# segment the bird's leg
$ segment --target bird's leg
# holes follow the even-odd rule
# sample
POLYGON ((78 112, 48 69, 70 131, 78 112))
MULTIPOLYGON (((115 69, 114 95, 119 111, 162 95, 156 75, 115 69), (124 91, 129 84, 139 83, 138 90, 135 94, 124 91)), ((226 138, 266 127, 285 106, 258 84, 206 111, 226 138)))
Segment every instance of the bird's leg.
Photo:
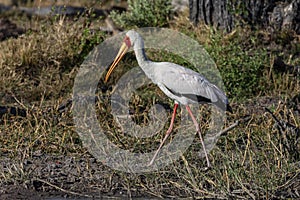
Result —
POLYGON ((206 159, 208 168, 210 167, 210 163, 207 152, 205 146, 202 136, 201 132, 200 131, 199 125, 196 119, 192 113, 192 112, 189 106, 187 105, 186 104, 186 108, 191 117, 194 124, 196 128, 196 130, 199 135, 201 143, 203 147, 203 149, 206 159))
POLYGON ((171 120, 170 125, 163 140, 160 145, 153 157, 149 164, 149 166, 152 165, 158 154, 164 143, 172 131, 173 127, 176 114, 177 106, 178 108, 178 103, 175 103, 172 116, 171 120))

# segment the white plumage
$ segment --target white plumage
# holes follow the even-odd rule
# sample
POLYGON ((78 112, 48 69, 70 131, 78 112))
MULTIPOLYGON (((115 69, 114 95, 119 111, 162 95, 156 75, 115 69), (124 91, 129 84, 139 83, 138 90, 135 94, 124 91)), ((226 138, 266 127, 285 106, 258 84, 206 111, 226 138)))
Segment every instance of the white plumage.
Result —
POLYGON ((105 82, 107 81, 110 75, 117 64, 125 54, 130 47, 133 47, 138 63, 147 76, 169 97, 175 101, 174 109, 170 126, 164 138, 150 163, 151 164, 153 163, 163 144, 171 132, 173 127, 174 119, 176 115, 176 110, 178 106, 178 103, 185 105, 196 127, 196 129, 199 134, 206 158, 208 167, 210 166, 209 160, 207 155, 202 137, 200 131, 199 126, 188 105, 198 103, 211 103, 223 110, 227 110, 231 111, 231 108, 228 103, 228 100, 224 92, 215 85, 211 83, 205 78, 198 73, 190 69, 186 68, 174 63, 166 62, 153 62, 147 59, 144 50, 144 43, 142 37, 135 31, 132 30, 127 32, 123 43, 120 50, 108 72, 105 78, 105 82))

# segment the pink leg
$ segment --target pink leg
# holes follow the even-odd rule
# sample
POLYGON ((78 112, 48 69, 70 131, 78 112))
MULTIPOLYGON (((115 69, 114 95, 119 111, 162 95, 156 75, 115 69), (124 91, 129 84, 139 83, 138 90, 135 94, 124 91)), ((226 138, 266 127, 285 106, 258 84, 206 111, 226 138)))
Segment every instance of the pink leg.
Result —
POLYGON ((158 154, 164 143, 172 131, 173 127, 176 114, 176 112, 178 105, 179 104, 175 103, 172 116, 169 128, 168 129, 164 138, 156 152, 149 164, 149 166, 152 165, 158 154))
POLYGON ((209 166, 210 168, 210 162, 208 158, 208 157, 204 143, 201 132, 200 131, 199 125, 196 119, 192 113, 192 112, 189 106, 187 105, 186 104, 186 108, 191 117, 194 124, 196 128, 196 130, 199 135, 201 143, 202 144, 204 153, 206 158, 208 168, 209 166))

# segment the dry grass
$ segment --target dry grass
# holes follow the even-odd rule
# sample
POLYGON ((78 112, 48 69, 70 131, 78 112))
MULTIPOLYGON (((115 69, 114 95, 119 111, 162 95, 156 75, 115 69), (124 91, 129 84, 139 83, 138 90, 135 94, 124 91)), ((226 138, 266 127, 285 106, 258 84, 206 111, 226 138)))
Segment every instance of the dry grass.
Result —
MULTIPOLYGON (((69 20, 62 17, 53 21, 45 20, 40 21, 41 25, 40 29, 35 31, 31 31, 17 39, 10 39, 1 43, 1 48, 0 57, 3 58, 1 62, 1 96, 6 95, 15 94, 18 99, 21 99, 29 103, 35 101, 39 101, 42 99, 56 99, 71 92, 74 78, 77 70, 83 60, 85 52, 90 48, 87 43, 94 43, 101 40, 101 32, 92 33, 88 32, 88 26, 86 20, 82 19, 75 22, 69 20)), ((7 98, 1 98, 3 104, 7 98)))
MULTIPOLYGON (((281 74, 272 71, 272 52, 269 56, 269 65, 263 71, 269 76, 267 84, 269 89, 261 92, 269 98, 257 94, 247 101, 238 99, 233 100, 234 114, 228 116, 227 126, 246 116, 251 116, 249 120, 221 136, 216 146, 209 156, 213 167, 208 171, 201 171, 205 164, 195 153, 202 147, 197 137, 194 142, 178 161, 158 171, 142 174, 130 174, 114 170, 104 166, 99 162, 93 165, 77 166, 84 161, 77 161, 90 155, 82 145, 80 138, 75 130, 71 112, 69 106, 62 112, 58 112, 58 107, 71 98, 74 78, 87 52, 109 35, 99 32, 94 34, 87 31, 90 26, 87 19, 83 17, 76 21, 63 18, 48 20, 38 19, 39 28, 31 31, 16 39, 9 39, 0 43, 0 89, 1 105, 17 106, 25 109, 28 113, 27 117, 3 116, 0 121, 0 155, 3 163, 7 157, 13 161, 9 168, 0 167, 0 185, 18 184, 22 185, 38 178, 50 178, 24 167, 24 161, 30 159, 34 160, 34 153, 39 152, 56 156, 75 157, 76 177, 80 177, 79 184, 74 183, 70 185, 64 183, 68 178, 60 177, 58 182, 47 184, 52 188, 57 190, 60 186, 64 192, 73 191, 84 194, 87 190, 94 194, 105 194, 111 196, 118 195, 122 192, 129 196, 150 196, 176 198, 182 197, 201 198, 223 198, 256 199, 299 198, 300 185, 299 154, 299 111, 290 107, 291 98, 300 92, 299 77, 294 77, 287 73, 281 74), (290 128, 282 129, 264 108, 269 108, 277 118, 298 128, 290 128)), ((96 104, 100 122, 107 132, 108 137, 116 144, 126 149, 134 146, 137 150, 152 149, 153 139, 157 145, 163 136, 163 132, 150 139, 141 141, 127 138, 114 124, 107 101, 103 99, 96 104)), ((194 27, 188 23, 185 15, 172 22, 172 28, 188 34, 207 46, 211 46, 214 33, 207 27, 194 27)), ((171 103, 154 85, 134 96, 131 104, 133 112, 148 111, 153 101, 171 103)), ((220 41, 220 46, 227 45, 236 37, 228 35, 220 41)), ((293 55, 289 63, 294 64, 299 61, 299 57, 293 55)), ((150 52, 151 58, 155 60, 161 59, 160 55, 150 52)), ((131 54, 124 59, 129 62, 135 62, 131 54)), ((143 123, 146 115, 136 119, 139 123, 143 123)), ((250 34, 241 30, 237 30, 239 34, 250 34)), ((99 21, 92 21, 93 25, 99 21)))

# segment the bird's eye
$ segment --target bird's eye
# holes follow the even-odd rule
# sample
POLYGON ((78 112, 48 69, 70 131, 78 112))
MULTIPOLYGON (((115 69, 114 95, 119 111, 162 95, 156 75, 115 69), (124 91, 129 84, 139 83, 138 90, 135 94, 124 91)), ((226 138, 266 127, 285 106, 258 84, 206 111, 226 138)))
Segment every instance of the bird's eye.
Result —
POLYGON ((127 47, 131 47, 131 42, 129 37, 127 35, 124 39, 124 41, 127 46, 127 47))

